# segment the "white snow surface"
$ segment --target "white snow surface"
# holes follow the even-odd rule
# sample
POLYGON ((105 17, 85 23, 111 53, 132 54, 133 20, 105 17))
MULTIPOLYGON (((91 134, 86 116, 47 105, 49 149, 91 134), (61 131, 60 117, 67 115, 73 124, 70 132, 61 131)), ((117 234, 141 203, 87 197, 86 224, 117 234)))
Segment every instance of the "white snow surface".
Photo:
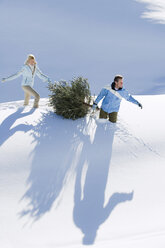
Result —
POLYGON ((165 120, 164 115, 165 95, 158 96, 135 96, 145 106, 142 110, 136 106, 123 100, 120 110, 118 121, 116 125, 107 121, 101 122, 95 117, 90 116, 74 121, 64 119, 54 114, 46 98, 41 99, 40 108, 35 110, 31 106, 23 108, 23 101, 0 103, 0 248, 50 248, 61 247, 74 248, 88 246, 99 248, 109 247, 114 248, 144 248, 165 248, 165 198, 164 194, 165 184, 165 120))
POLYGON ((147 5, 147 11, 144 12, 142 16, 142 17, 147 18, 153 20, 153 21, 161 24, 165 24, 165 1, 163 0, 137 0, 137 2, 144 3, 147 5))

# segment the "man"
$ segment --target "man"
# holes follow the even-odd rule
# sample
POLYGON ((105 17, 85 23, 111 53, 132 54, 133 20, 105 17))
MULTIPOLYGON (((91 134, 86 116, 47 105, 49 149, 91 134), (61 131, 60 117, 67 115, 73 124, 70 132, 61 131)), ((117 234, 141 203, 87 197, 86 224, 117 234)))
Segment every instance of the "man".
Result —
POLYGON ((128 93, 128 91, 123 88, 123 76, 119 75, 116 75, 112 84, 103 88, 97 98, 93 104, 93 109, 96 109, 97 105, 102 98, 104 98, 102 104, 99 118, 107 119, 108 117, 110 122, 116 123, 117 119, 118 112, 120 107, 120 105, 122 98, 124 98, 128 101, 133 103, 140 107, 142 110, 142 104, 141 104, 128 93))

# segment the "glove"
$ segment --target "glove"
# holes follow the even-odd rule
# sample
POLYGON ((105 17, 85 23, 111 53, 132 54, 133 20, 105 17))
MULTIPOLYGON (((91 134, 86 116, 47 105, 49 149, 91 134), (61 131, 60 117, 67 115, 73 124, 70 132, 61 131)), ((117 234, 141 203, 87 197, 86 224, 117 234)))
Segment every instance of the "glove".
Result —
POLYGON ((142 104, 138 102, 138 106, 142 109, 143 108, 142 104))
POLYGON ((94 110, 96 110, 97 107, 97 103, 94 102, 92 108, 94 110))
POLYGON ((5 78, 1 78, 3 79, 0 81, 5 82, 5 78))

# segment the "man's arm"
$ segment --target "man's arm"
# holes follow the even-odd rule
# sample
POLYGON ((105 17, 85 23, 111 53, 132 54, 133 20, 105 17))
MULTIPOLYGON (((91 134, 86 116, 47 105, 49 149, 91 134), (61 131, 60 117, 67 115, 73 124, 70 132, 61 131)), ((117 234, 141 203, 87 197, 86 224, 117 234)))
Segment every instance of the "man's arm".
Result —
POLYGON ((122 97, 128 101, 137 105, 142 108, 142 104, 138 102, 135 98, 133 98, 131 94, 129 94, 127 90, 124 89, 124 90, 120 92, 119 90, 119 92, 122 97))
POLYGON ((97 104, 101 101, 99 100, 103 100, 101 99, 106 96, 107 92, 107 89, 103 88, 97 97, 94 103, 97 104))

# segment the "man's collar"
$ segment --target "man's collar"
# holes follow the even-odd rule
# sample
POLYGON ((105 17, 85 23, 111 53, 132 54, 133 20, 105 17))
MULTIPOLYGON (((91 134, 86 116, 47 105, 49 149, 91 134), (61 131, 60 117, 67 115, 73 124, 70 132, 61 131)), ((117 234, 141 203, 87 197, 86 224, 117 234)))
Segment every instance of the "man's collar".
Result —
POLYGON ((114 81, 111 85, 111 88, 116 91, 121 90, 123 89, 121 88, 116 89, 115 87, 115 83, 114 81))

